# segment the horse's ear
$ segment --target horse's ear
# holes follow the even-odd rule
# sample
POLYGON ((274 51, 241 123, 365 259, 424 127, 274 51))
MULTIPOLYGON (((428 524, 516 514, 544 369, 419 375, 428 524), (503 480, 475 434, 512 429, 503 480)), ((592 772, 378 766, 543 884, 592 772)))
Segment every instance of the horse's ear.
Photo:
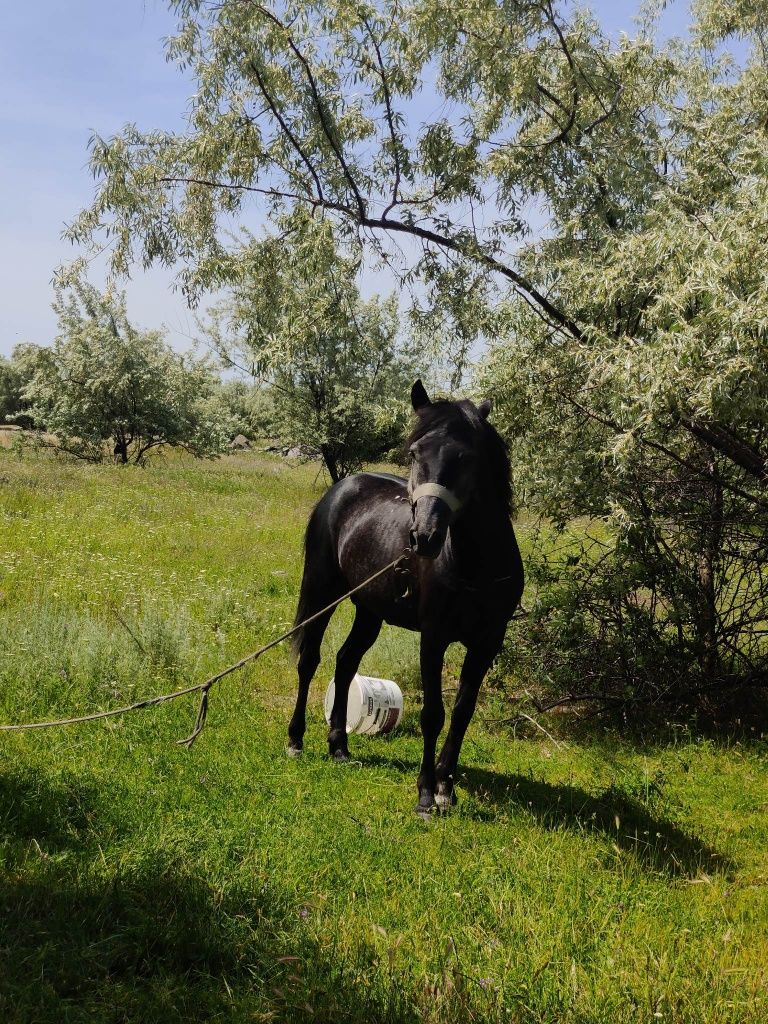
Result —
POLYGON ((479 414, 483 419, 487 419, 491 411, 492 405, 492 404, 490 399, 483 400, 477 408, 479 414))
POLYGON ((422 383, 420 378, 412 385, 411 396, 411 400, 414 411, 419 412, 420 409, 431 404, 431 401, 422 383))

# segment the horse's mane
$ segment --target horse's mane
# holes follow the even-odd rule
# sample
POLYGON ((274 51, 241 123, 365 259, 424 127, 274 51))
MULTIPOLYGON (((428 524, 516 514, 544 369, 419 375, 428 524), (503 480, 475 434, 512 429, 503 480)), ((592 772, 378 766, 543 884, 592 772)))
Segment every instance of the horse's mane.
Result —
POLYGON ((409 446, 432 431, 444 426, 447 432, 480 448, 485 456, 489 488, 510 512, 512 504, 511 470, 507 444, 492 425, 480 414, 472 402, 465 400, 457 401, 437 400, 420 408, 416 423, 407 441, 409 446), (479 446, 477 440, 479 434, 479 446))

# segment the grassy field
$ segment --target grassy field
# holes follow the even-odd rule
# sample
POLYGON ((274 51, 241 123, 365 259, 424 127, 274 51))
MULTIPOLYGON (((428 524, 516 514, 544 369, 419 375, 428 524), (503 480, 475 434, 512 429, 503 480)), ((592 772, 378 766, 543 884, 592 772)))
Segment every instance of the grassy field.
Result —
MULTIPOLYGON (((278 649, 213 691, 207 729, 190 752, 176 745, 194 720, 194 700, 64 730, 0 734, 0 1020, 7 1022, 325 1021, 330 1022, 679 1022, 743 1024, 768 1020, 768 744, 702 740, 681 727, 649 745, 606 732, 553 744, 545 736, 518 738, 487 721, 503 714, 499 697, 487 696, 465 742, 458 808, 452 816, 425 824, 412 814, 419 754, 416 638, 388 629, 364 662, 363 670, 397 679, 405 690, 407 715, 394 738, 352 737, 353 764, 335 765, 326 760, 322 697, 349 614, 346 608, 333 620, 311 702, 306 756, 294 762, 283 755, 295 680, 288 650, 278 649)), ((205 465, 176 459, 146 469, 64 465, 0 450, 0 721, 31 720, 108 708, 198 681, 282 631, 292 619, 301 568, 301 537, 308 510, 321 491, 314 470, 248 454, 205 465)), ((449 705, 460 655, 452 651, 445 676, 449 705)))

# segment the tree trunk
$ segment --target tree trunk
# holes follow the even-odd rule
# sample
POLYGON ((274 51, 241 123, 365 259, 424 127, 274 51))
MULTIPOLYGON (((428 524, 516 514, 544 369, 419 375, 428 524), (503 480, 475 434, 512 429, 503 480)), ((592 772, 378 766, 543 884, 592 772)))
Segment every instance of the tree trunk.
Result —
POLYGON ((341 479, 341 475, 339 471, 338 463, 332 448, 324 444, 320 449, 322 458, 331 478, 332 483, 336 483, 341 479))
POLYGON ((700 592, 700 638, 702 646, 701 667, 707 683, 713 683, 716 679, 719 663, 717 628, 717 591, 716 570, 721 548, 723 520, 723 490, 717 476, 715 460, 710 459, 707 466, 712 481, 707 486, 710 507, 703 512, 700 554, 698 558, 698 576, 700 592))
POLYGON ((114 447, 114 455, 116 463, 124 464, 128 464, 128 445, 126 439, 123 437, 118 437, 114 447))

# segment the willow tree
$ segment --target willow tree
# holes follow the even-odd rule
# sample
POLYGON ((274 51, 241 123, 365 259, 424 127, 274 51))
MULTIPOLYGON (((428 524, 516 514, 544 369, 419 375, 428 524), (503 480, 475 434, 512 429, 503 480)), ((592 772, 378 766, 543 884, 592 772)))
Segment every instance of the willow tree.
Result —
POLYGON ((753 0, 697 0, 693 35, 687 43, 656 43, 651 10, 633 38, 611 45, 588 13, 565 14, 555 0, 487 0, 462 6, 435 0, 329 3, 177 0, 179 27, 168 52, 198 80, 188 130, 180 135, 127 128, 117 137, 92 142, 92 166, 99 183, 95 201, 72 226, 71 237, 85 242, 105 230, 113 244, 113 268, 125 272, 132 261, 180 263, 180 283, 191 298, 231 280, 234 255, 218 225, 257 206, 262 216, 307 222, 306 212, 329 223, 341 242, 357 244, 423 282, 434 303, 434 323, 452 320, 465 340, 474 330, 501 338, 488 372, 511 433, 517 472, 529 500, 559 522, 584 513, 607 520, 599 560, 584 552, 580 563, 611 568, 558 595, 559 647, 573 651, 613 637, 620 672, 636 687, 659 677, 659 658, 672 681, 685 677, 706 686, 731 678, 760 678, 764 672, 762 550, 768 469, 765 406, 766 127, 768 123, 768 11, 753 0), (741 65, 727 58, 727 41, 743 37, 750 53, 741 65), (639 642, 650 653, 648 669, 637 678, 639 642))

